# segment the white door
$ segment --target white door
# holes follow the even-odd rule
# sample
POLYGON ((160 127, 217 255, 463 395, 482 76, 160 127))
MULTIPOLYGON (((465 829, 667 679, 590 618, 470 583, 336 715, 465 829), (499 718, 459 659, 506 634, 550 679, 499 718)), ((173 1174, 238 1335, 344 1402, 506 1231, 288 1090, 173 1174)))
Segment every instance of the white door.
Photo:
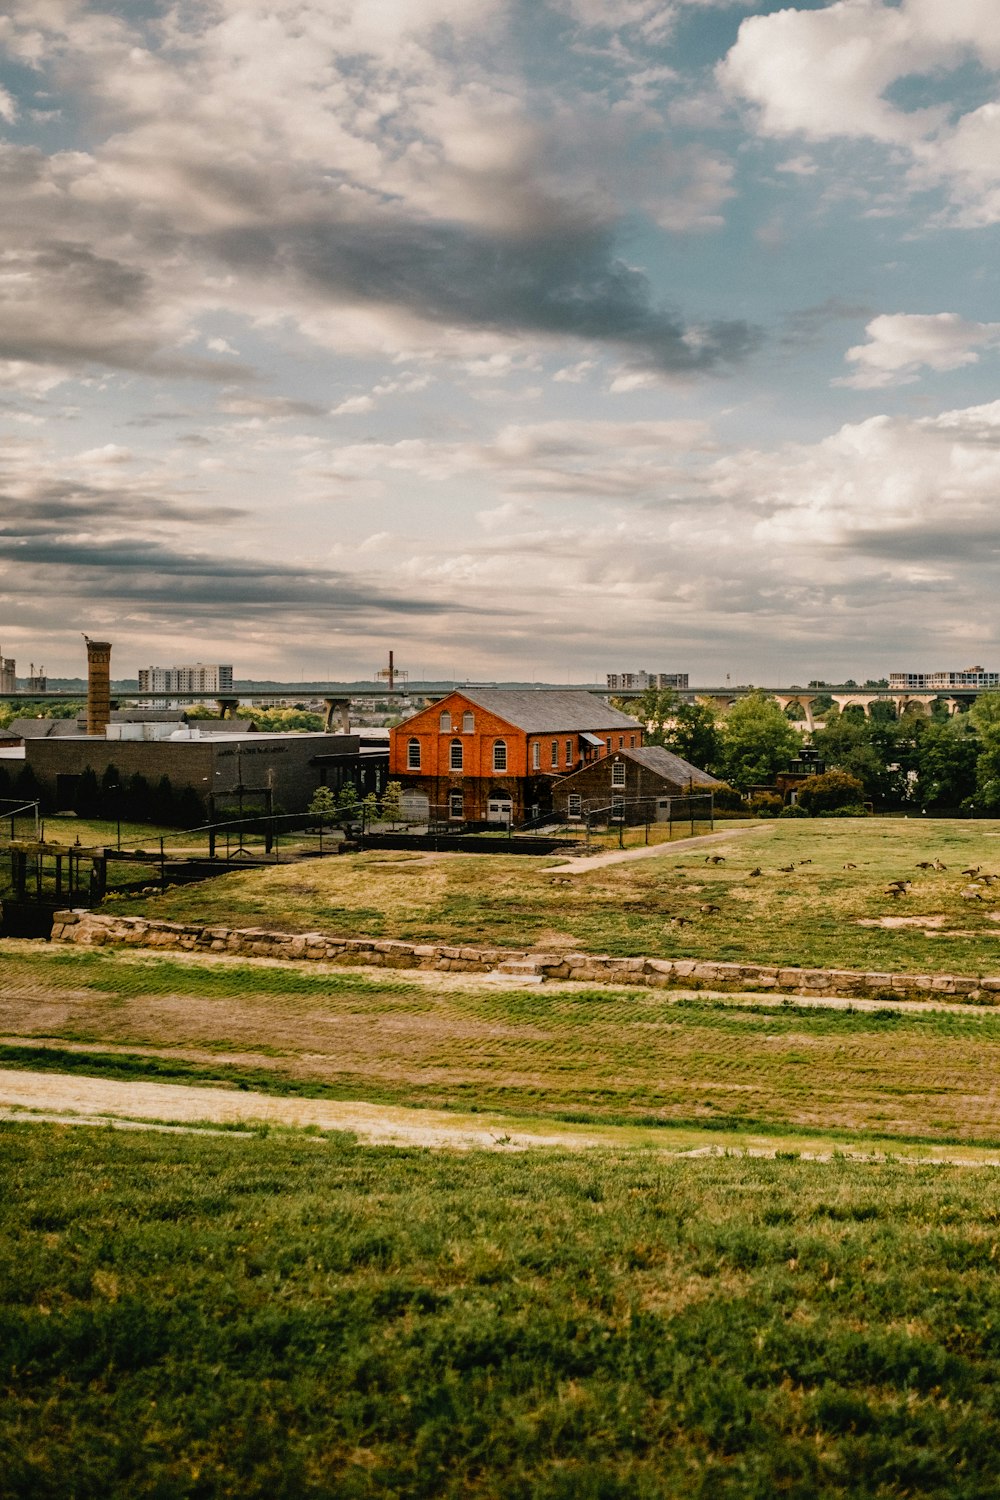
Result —
POLYGON ((512 799, 508 796, 498 796, 489 798, 487 806, 487 822, 509 825, 512 819, 512 799))
POLYGON ((429 818, 429 799, 426 794, 412 791, 404 791, 400 800, 403 819, 408 822, 423 823, 427 822, 429 818))

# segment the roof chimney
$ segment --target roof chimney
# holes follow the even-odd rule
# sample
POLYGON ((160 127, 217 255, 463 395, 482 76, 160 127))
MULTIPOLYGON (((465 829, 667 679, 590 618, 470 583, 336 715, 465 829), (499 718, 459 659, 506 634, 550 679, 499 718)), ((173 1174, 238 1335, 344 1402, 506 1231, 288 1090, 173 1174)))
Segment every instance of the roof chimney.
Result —
POLYGON ((95 641, 85 636, 88 659, 87 720, 87 734, 91 736, 103 736, 110 719, 110 659, 112 646, 110 642, 95 641))

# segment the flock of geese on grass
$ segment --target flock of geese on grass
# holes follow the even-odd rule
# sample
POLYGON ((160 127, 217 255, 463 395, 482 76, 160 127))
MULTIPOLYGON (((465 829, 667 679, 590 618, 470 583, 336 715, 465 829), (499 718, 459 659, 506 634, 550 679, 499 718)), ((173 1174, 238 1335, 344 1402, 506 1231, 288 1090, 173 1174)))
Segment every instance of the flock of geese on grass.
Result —
MULTIPOLYGON (((984 900, 983 888, 988 889, 1000 881, 1000 875, 983 872, 980 865, 970 865, 959 872, 970 881, 959 893, 965 901, 984 900)), ((907 879, 898 879, 887 882, 881 893, 895 901, 906 895, 912 890, 912 882, 907 879)), ((947 872, 948 866, 936 858, 917 862, 916 869, 922 871, 947 872)), ((693 917, 665 912, 673 927, 682 927, 695 924, 693 917)), ((711 902, 703 902, 696 908, 702 916, 714 916, 722 911, 721 905, 711 902)), ((792 874, 800 867, 812 864, 812 859, 807 858, 778 867, 777 873, 792 874)), ((724 855, 712 854, 705 856, 704 864, 714 867, 727 863, 724 855)), ((762 878, 767 873, 758 866, 748 871, 748 879, 762 878)), ((568 878, 555 877, 553 884, 572 884, 568 878)), ((858 868, 855 863, 847 862, 841 867, 848 872, 858 868)), ((687 865, 676 865, 675 870, 687 870, 687 865)))

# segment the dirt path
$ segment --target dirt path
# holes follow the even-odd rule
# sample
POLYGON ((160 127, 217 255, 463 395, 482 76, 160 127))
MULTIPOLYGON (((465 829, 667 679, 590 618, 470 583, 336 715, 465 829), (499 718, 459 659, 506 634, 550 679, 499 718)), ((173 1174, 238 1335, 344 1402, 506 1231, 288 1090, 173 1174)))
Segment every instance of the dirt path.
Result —
POLYGON ((770 833, 771 825, 763 823, 755 826, 728 829, 723 831, 630 849, 609 851, 594 855, 576 857, 555 866, 562 873, 578 873, 621 863, 673 854, 678 851, 684 851, 714 845, 729 839, 753 834, 770 833))
POLYGON ((862 1139, 854 1149, 840 1141, 798 1135, 792 1130, 771 1135, 710 1132, 688 1129, 609 1126, 582 1130, 554 1122, 521 1122, 500 1117, 341 1101, 275 1097, 251 1091, 49 1074, 0 1069, 0 1120, 24 1123, 41 1122, 131 1129, 200 1130, 216 1135, 220 1128, 272 1126, 302 1130, 351 1132, 364 1144, 435 1149, 521 1151, 543 1147, 576 1150, 603 1148, 654 1150, 671 1157, 694 1158, 734 1154, 768 1158, 790 1151, 807 1160, 828 1161, 839 1155, 877 1163, 887 1158, 921 1164, 1000 1167, 1000 1154, 990 1148, 914 1145, 902 1141, 890 1151, 866 1148, 862 1139))

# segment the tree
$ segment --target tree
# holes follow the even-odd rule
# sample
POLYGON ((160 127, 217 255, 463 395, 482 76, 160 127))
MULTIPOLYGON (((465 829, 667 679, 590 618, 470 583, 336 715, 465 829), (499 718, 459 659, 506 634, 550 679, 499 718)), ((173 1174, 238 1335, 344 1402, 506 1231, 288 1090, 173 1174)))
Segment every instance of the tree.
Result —
POLYGON ((401 800, 402 796, 402 784, 397 781, 390 781, 386 784, 381 801, 381 812, 382 818, 388 821, 399 821, 402 816, 401 800))
POLYGON ((753 785, 770 783, 778 771, 794 758, 802 744, 802 736, 794 730, 775 700, 760 690, 755 690, 736 702, 723 722, 721 734, 721 761, 726 780, 743 792, 753 785))
POLYGON ((977 795, 977 762, 981 749, 981 743, 967 717, 963 715, 949 720, 928 722, 915 737, 913 760, 913 769, 916 774, 913 790, 914 797, 924 807, 956 808, 977 795))
POLYGON ((987 692, 979 695, 969 712, 969 716, 978 731, 980 743, 976 769, 976 802, 985 809, 1000 808, 1000 692, 987 692))
POLYGON ((863 802, 864 788, 860 779, 840 770, 831 770, 811 778, 801 785, 798 794, 798 805, 811 814, 859 805, 863 802))
POLYGON ((646 744, 663 745, 666 721, 674 719, 681 705, 681 701, 676 692, 670 689, 661 690, 650 686, 635 699, 611 699, 612 705, 639 719, 644 726, 644 739, 646 744))
POLYGON ((104 819, 113 819, 121 814, 122 802, 122 778, 117 767, 110 762, 102 774, 99 785, 98 806, 99 816, 104 819))
POLYGON ((331 816, 336 811, 337 803, 332 791, 326 784, 316 788, 308 807, 308 812, 324 819, 331 816))
POLYGON ((74 810, 79 817, 90 818, 97 816, 99 808, 100 790, 96 774, 92 767, 87 766, 80 774, 77 780, 74 793, 74 810))
POLYGON ((672 721, 665 724, 660 742, 667 748, 700 769, 713 770, 720 761, 722 739, 717 719, 711 708, 706 703, 682 703, 678 705, 672 721))
POLYGON ((338 789, 336 806, 338 813, 342 812, 354 814, 360 805, 359 793, 353 783, 346 782, 338 789))

